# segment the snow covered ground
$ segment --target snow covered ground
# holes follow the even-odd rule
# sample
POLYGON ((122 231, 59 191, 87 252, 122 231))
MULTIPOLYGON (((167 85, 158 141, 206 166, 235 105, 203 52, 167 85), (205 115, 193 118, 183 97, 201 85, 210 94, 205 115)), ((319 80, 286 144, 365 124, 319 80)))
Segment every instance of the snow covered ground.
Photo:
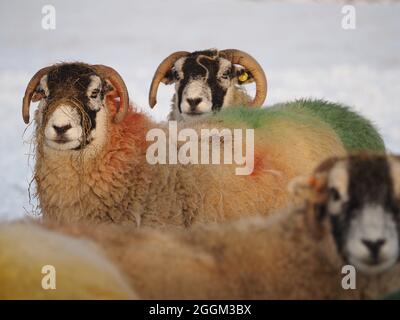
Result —
POLYGON ((400 153, 400 5, 395 3, 377 5, 352 2, 356 9, 356 30, 345 30, 341 28, 342 4, 304 3, 255 0, 199 0, 93 1, 51 1, 47 0, 15 1, 0 0, 0 192, 1 198, 0 217, 17 217, 33 210, 28 197, 28 184, 32 176, 32 162, 28 162, 29 144, 22 142, 31 136, 30 130, 23 136, 25 127, 21 117, 21 102, 26 83, 37 69, 55 62, 78 60, 93 63, 103 63, 115 67, 125 78, 133 100, 158 120, 166 119, 173 88, 161 86, 157 106, 154 110, 149 110, 147 103, 148 88, 154 71, 161 59, 175 50, 193 50, 213 47, 222 48, 239 48, 253 54, 266 69, 269 81, 269 93, 267 106, 277 102, 302 97, 323 98, 348 104, 373 120, 379 127, 390 150, 400 153), (42 6, 51 3, 56 7, 56 30, 45 30, 41 28, 42 6))

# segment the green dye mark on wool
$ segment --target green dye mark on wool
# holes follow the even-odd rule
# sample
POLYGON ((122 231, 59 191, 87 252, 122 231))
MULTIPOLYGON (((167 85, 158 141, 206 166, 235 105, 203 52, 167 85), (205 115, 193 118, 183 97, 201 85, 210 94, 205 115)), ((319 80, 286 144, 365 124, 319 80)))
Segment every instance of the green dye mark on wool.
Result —
POLYGON ((223 110, 216 115, 217 120, 222 120, 227 123, 244 123, 247 127, 256 129, 266 127, 272 122, 283 118, 306 125, 314 122, 316 118, 331 127, 336 133, 341 140, 346 149, 350 152, 364 151, 381 152, 385 152, 385 146, 381 136, 373 124, 367 119, 352 110, 348 107, 337 103, 333 103, 322 100, 317 100, 303 99, 290 102, 276 104, 267 108, 255 109, 247 107, 242 107, 228 108, 223 110))

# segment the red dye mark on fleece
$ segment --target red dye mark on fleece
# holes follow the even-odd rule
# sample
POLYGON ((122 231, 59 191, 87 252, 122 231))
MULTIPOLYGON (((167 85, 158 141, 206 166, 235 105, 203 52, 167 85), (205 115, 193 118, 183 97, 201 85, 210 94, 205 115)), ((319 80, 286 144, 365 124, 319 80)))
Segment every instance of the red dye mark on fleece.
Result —
MULTIPOLYGON (((106 151, 108 159, 109 157, 108 165, 116 169, 122 169, 127 166, 131 166, 141 155, 145 154, 147 147, 146 134, 151 126, 151 121, 146 115, 137 111, 131 104, 125 118, 119 123, 115 123, 111 121, 108 134, 110 138, 107 144, 106 151)), ((107 97, 107 106, 113 118, 119 108, 119 101, 111 97, 107 97)))
POLYGON ((263 172, 264 166, 264 159, 265 157, 263 153, 259 152, 255 152, 254 157, 254 167, 253 172, 249 175, 254 177, 256 176, 258 176, 263 172))

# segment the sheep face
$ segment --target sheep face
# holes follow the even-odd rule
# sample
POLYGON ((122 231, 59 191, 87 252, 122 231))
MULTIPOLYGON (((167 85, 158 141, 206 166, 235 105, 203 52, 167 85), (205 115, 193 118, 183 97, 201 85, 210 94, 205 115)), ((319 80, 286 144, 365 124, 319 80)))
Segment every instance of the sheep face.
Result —
POLYGON ((159 83, 170 84, 175 84, 175 91, 172 114, 176 118, 190 119, 231 106, 244 106, 259 107, 264 103, 267 93, 267 81, 266 76, 261 66, 254 58, 244 51, 233 49, 218 50, 212 49, 197 52, 178 51, 171 54, 162 61, 154 74, 149 93, 149 105, 153 108, 157 103, 157 94, 159 83), (256 95, 252 101, 239 85, 249 83, 254 81, 256 85, 256 95))
POLYGON ((358 270, 366 274, 375 274, 383 272, 392 267, 399 260, 400 204, 398 187, 400 183, 400 162, 392 157, 368 155, 370 156, 352 156, 346 159, 332 159, 321 166, 311 183, 310 212, 307 222, 314 234, 319 236, 325 244, 329 242, 333 249, 344 262, 353 265, 358 270), (331 235, 324 238, 323 235, 331 235))
POLYGON ((105 103, 105 96, 113 87, 98 75, 93 69, 86 65, 75 63, 70 64, 63 64, 55 68, 41 78, 35 92, 36 97, 41 99, 35 118, 37 124, 38 130, 42 130, 39 135, 43 137, 44 146, 48 149, 60 151, 75 151, 80 150, 90 145, 94 145, 98 146, 104 143, 104 139, 107 122, 107 109, 105 103))
POLYGON ((246 72, 245 67, 234 65, 228 60, 219 56, 216 50, 201 51, 194 52, 187 56, 177 60, 172 68, 167 73, 164 82, 168 84, 175 83, 175 103, 183 117, 194 117, 219 110, 232 103, 234 90, 236 85, 252 82, 253 78, 250 72, 246 72))

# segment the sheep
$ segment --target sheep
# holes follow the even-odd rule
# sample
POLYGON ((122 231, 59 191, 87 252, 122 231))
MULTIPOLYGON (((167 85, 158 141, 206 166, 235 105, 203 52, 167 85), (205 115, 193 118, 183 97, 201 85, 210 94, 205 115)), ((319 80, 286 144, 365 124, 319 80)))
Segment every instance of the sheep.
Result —
POLYGON ((28 124, 30 100, 40 101, 35 117, 35 151, 36 160, 34 173, 40 210, 43 218, 71 222, 84 220, 141 226, 174 227, 189 227, 194 224, 228 220, 263 212, 268 213, 284 206, 290 201, 286 187, 289 180, 297 175, 310 173, 315 165, 328 156, 343 155, 347 151, 357 149, 384 149, 383 143, 375 128, 365 119, 340 106, 316 101, 297 101, 270 109, 230 108, 209 119, 205 119, 192 128, 200 135, 202 128, 212 128, 220 132, 224 129, 254 129, 254 146, 253 169, 250 175, 236 175, 236 164, 205 165, 197 164, 149 164, 146 153, 154 143, 145 138, 152 129, 164 131, 165 127, 152 121, 149 117, 129 106, 129 96, 122 79, 115 70, 105 66, 92 66, 81 63, 64 63, 41 69, 29 82, 23 102, 23 118, 28 124), (335 109, 335 117, 323 110, 335 109))
POLYGON ((149 104, 152 109, 157 103, 156 95, 160 81, 167 85, 175 84, 175 93, 172 99, 172 108, 168 116, 169 120, 193 120, 212 112, 216 112, 224 108, 232 106, 244 106, 259 107, 263 105, 267 95, 267 78, 262 68, 256 60, 246 52, 235 49, 218 50, 213 49, 191 52, 182 51, 174 52, 162 61, 154 74, 149 93, 149 104), (256 95, 253 99, 247 94, 243 86, 254 81, 256 85, 256 95))
POLYGON ((130 289, 126 279, 117 267, 108 260, 97 246, 90 242, 72 238, 49 230, 44 230, 34 223, 25 221, 17 223, 3 222, 0 226, 0 300, 11 299, 137 299, 137 295, 130 289))
MULTIPOLYGON (((360 154, 346 157, 336 157, 326 160, 309 176, 295 178, 290 184, 291 193, 300 199, 299 205, 268 216, 248 217, 222 224, 200 225, 188 230, 163 230, 148 228, 135 229, 129 226, 107 225, 44 223, 42 228, 66 234, 75 238, 89 238, 102 247, 111 261, 118 265, 127 278, 130 285, 142 299, 367 299, 380 298, 400 287, 399 243, 400 235, 400 157, 375 154, 360 154), (343 286, 344 270, 353 270, 349 265, 354 266, 353 274, 356 288, 346 290, 343 286)), ((29 248, 30 240, 18 239, 18 233, 15 237, 29 248)), ((54 250, 42 250, 49 260, 54 250)))

